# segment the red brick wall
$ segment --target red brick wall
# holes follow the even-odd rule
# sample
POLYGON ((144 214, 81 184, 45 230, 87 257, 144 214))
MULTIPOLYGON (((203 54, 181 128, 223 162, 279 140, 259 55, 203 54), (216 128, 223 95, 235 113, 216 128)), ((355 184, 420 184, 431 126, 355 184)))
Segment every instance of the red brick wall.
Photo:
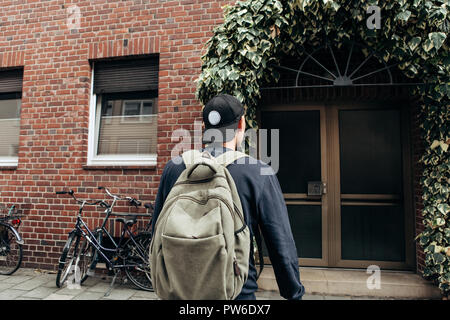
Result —
MULTIPOLYGON (((11 0, 2 2, 0 13, 0 67, 24 66, 24 74, 18 168, 12 169, 0 169, 0 203, 17 203, 25 215, 21 231, 25 239, 24 266, 54 269, 67 236, 75 221, 75 211, 78 207, 66 196, 57 196, 53 193, 66 187, 74 189, 81 198, 104 198, 103 194, 95 188, 100 185, 110 187, 113 191, 137 197, 145 202, 154 200, 163 166, 169 158, 172 147, 171 131, 181 127, 192 130, 193 119, 200 118, 201 107, 195 97, 195 80, 200 72, 204 43, 211 37, 213 27, 222 22, 222 6, 231 1, 186 0, 182 1, 157 0, 110 0, 64 1, 11 0), (156 168, 143 168, 91 169, 83 168, 87 160, 89 106, 91 71, 88 59, 101 58, 152 53, 160 53, 158 136, 158 163, 156 168), (74 23, 74 11, 68 11, 69 7, 76 4, 80 10, 80 27, 69 30, 67 22, 74 23)), ((86 214, 92 227, 100 222, 99 210, 92 208, 86 214)), ((130 210, 124 203, 120 210, 126 211, 130 210)))

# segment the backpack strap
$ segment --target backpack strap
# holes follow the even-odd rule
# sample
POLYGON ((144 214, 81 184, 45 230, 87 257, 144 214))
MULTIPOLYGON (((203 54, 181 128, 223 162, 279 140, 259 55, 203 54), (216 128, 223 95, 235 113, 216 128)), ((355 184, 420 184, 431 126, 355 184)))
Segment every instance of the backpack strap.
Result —
POLYGON ((183 161, 186 165, 190 165, 196 163, 200 158, 205 157, 222 165, 225 167, 237 160, 244 157, 249 157, 245 153, 237 151, 228 151, 214 158, 208 151, 201 152, 198 150, 190 150, 183 153, 182 156, 183 161))
MULTIPOLYGON (((244 157, 248 157, 248 155, 242 152, 236 151, 228 151, 216 157, 216 162, 226 167, 230 164, 239 159, 244 157)), ((262 244, 262 238, 259 227, 258 225, 254 231, 255 242, 257 246, 258 256, 260 269, 257 275, 257 279, 259 278, 264 268, 264 262, 262 244)))
POLYGON ((248 155, 242 152, 236 151, 227 151, 216 157, 215 158, 217 163, 221 164, 225 167, 237 160, 244 157, 248 157, 248 155))

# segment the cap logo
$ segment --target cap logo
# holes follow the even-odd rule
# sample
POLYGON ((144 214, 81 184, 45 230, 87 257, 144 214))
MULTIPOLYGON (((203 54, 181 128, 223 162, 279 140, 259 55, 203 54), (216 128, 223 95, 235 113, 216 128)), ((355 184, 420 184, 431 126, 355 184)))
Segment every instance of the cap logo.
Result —
POLYGON ((216 111, 211 111, 208 116, 208 120, 211 125, 216 125, 220 122, 221 118, 220 114, 216 111))

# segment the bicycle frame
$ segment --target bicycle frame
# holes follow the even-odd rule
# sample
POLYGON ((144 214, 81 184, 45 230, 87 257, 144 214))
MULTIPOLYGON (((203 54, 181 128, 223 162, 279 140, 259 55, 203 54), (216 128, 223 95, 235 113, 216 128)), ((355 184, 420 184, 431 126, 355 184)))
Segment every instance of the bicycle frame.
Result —
POLYGON ((107 262, 109 269, 117 268, 121 268, 134 267, 137 265, 127 265, 123 264, 121 265, 115 264, 115 261, 108 258, 105 252, 118 253, 121 247, 122 242, 125 238, 126 233, 139 251, 137 252, 144 257, 145 255, 140 245, 136 242, 132 233, 126 224, 124 224, 120 238, 118 243, 116 243, 110 234, 105 228, 106 222, 112 213, 112 208, 115 202, 115 199, 112 205, 106 211, 106 216, 102 225, 98 230, 105 233, 109 237, 113 244, 115 248, 107 248, 101 245, 97 240, 95 236, 84 221, 81 215, 83 207, 85 202, 81 205, 77 219, 75 229, 71 233, 75 232, 84 236, 87 240, 103 258, 107 262), (83 230, 84 228, 87 232, 87 233, 83 230))

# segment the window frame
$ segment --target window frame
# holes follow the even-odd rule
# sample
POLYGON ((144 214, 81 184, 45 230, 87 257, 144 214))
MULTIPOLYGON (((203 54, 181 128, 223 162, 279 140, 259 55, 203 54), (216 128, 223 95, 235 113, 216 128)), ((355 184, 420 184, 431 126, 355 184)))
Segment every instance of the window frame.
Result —
MULTIPOLYGON (((10 93, 0 93, 0 101, 7 100, 18 100, 20 101, 19 112, 18 118, 12 118, 7 120, 19 120, 19 127, 20 127, 21 113, 22 105, 21 107, 22 101, 21 102, 22 97, 22 93, 20 92, 14 92, 10 93)), ((17 167, 18 165, 19 156, 18 155, 16 156, 0 156, 0 168, 5 167, 17 167)), ((20 144, 20 128, 19 129, 19 146, 20 144)))
MULTIPOLYGON (((94 76, 95 62, 92 63, 91 78, 91 86, 89 108, 89 119, 88 142, 88 147, 87 166, 112 166, 110 167, 119 166, 157 166, 157 153, 153 154, 140 155, 136 154, 103 155, 97 155, 99 130, 100 128, 101 106, 102 104, 100 99, 99 101, 99 96, 103 96, 94 93, 94 76)), ((158 100, 157 95, 155 98, 156 104, 158 100)))

